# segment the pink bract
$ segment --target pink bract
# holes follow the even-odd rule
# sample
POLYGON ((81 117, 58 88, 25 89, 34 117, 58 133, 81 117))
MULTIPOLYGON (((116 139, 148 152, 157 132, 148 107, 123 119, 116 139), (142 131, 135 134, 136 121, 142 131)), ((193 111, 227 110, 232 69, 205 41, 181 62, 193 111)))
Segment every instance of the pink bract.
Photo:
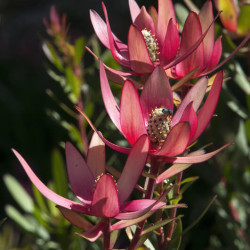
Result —
MULTIPOLYGON (((14 153, 23 167, 31 181, 44 196, 58 205, 58 207, 68 220, 79 227, 81 222, 76 222, 77 213, 81 213, 100 217, 126 219, 133 219, 142 216, 142 210, 146 213, 151 210, 155 210, 160 208, 165 205, 165 202, 147 199, 140 200, 126 201, 132 192, 138 180, 145 165, 147 158, 149 146, 149 142, 146 135, 142 135, 135 143, 128 157, 120 177, 116 183, 110 174, 105 173, 105 154, 104 150, 105 144, 100 140, 99 136, 95 133, 92 138, 87 156, 86 162, 81 155, 71 143, 67 142, 65 146, 67 166, 69 181, 73 191, 80 202, 71 201, 57 194, 44 185, 34 173, 27 163, 17 151, 13 149, 14 153)), ((92 230, 95 236, 99 235, 101 230, 107 224, 101 224, 91 229, 85 236, 91 238, 92 230)))
MULTIPOLYGON (((147 135, 150 141, 150 137, 147 132, 147 127, 150 119, 149 114, 157 108, 164 108, 173 112, 173 96, 167 75, 164 70, 159 66, 155 68, 153 72, 148 78, 142 91, 140 96, 132 81, 128 80, 125 81, 122 91, 120 107, 117 104, 110 88, 103 64, 100 62, 100 75, 103 100, 108 114, 113 122, 128 141, 132 147, 141 135, 147 135)), ((201 78, 189 91, 171 118, 171 129, 161 147, 157 148, 150 142, 150 155, 160 156, 165 160, 169 158, 171 162, 175 162, 174 160, 178 155, 178 161, 185 162, 185 157, 179 156, 186 150, 188 146, 195 142, 205 129, 213 116, 218 100, 223 80, 223 72, 219 71, 215 78, 210 92, 205 102, 201 108, 200 107, 205 95, 208 85, 208 81, 207 77, 201 78)), ((115 145, 107 141, 99 132, 99 135, 108 146, 120 152, 128 153, 129 149, 115 145)), ((201 156, 196 156, 187 158, 188 163, 193 163, 201 162, 208 157, 204 153, 204 158, 201 156)), ((84 113, 80 112, 87 118, 89 123, 91 123, 84 113)), ((210 152, 209 156, 210 158, 214 155, 210 152)), ((97 131, 93 124, 92 128, 97 131)))
MULTIPOLYGON (((218 62, 219 58, 212 60, 211 55, 214 45, 214 27, 213 23, 214 21, 210 1, 206 2, 202 10, 202 17, 191 11, 187 23, 184 28, 185 32, 181 40, 180 51, 178 54, 179 46, 179 35, 178 26, 175 15, 173 4, 171 0, 158 0, 158 14, 153 6, 147 11, 143 5, 140 9, 135 0, 129 0, 130 11, 132 22, 128 34, 128 41, 127 45, 125 44, 114 35, 111 30, 107 12, 105 5, 102 3, 105 18, 105 22, 93 9, 90 12, 91 21, 97 36, 106 48, 110 49, 114 58, 123 66, 132 70, 132 72, 121 72, 113 71, 109 68, 112 73, 124 76, 151 73, 157 65, 161 65, 165 70, 172 67, 186 58, 186 62, 191 61, 193 57, 202 58, 205 56, 206 64, 213 62, 212 66, 218 62), (186 35, 192 30, 192 38, 186 35)), ((178 74, 175 72, 175 77, 180 75, 179 64, 178 69, 178 74)), ((217 53, 220 47, 218 43, 217 47, 217 53)), ((184 66, 185 70, 190 69, 184 66)), ((184 69, 180 70, 183 74, 184 69)))
MULTIPOLYGON (((151 6, 148 11, 144 6, 140 8, 134 0, 129 0, 129 4, 132 23, 129 29, 128 35, 127 44, 118 39, 112 32, 110 25, 106 8, 102 2, 103 11, 105 16, 105 21, 93 10, 90 11, 90 16, 93 27, 97 36, 104 46, 110 50, 114 58, 118 63, 133 71, 125 72, 115 70, 104 65, 108 71, 109 79, 120 84, 124 83, 123 79, 132 76, 151 73, 159 64, 164 70, 171 69, 167 71, 169 76, 175 78, 181 78, 191 71, 197 69, 195 73, 192 77, 194 78, 206 75, 216 70, 233 57, 240 48, 246 43, 250 36, 249 33, 232 54, 219 64, 218 63, 221 57, 222 51, 221 36, 214 40, 214 21, 220 15, 220 11, 214 19, 213 12, 213 8, 211 0, 206 0, 198 15, 196 12, 190 12, 185 23, 180 40, 179 35, 178 24, 176 20, 173 4, 171 0, 158 0, 158 14, 155 8, 151 6)), ((87 49, 98 59, 98 58, 88 47, 87 49)))

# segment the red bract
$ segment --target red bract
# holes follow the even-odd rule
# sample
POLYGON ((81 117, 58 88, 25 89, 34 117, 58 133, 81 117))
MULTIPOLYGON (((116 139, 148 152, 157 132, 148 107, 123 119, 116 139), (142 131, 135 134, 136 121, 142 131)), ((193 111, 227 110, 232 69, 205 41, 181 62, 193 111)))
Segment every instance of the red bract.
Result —
MULTIPOLYGON (((193 53, 178 64, 176 66, 172 71, 173 75, 178 78, 180 78, 184 76, 192 70, 198 68, 193 77, 197 77, 209 71, 216 66, 220 59, 222 51, 221 36, 214 42, 214 25, 212 25, 209 30, 206 36, 197 49, 193 53)), ((181 37, 180 48, 178 54, 180 56, 186 53, 186 52, 202 35, 207 29, 214 19, 213 14, 213 7, 211 1, 206 1, 200 11, 199 15, 193 12, 190 13, 184 25, 181 37)))
MULTIPOLYGON (((120 109, 118 106, 112 94, 104 68, 100 62, 100 75, 103 100, 108 114, 113 122, 131 145, 135 144, 139 137, 146 134, 150 141, 150 154, 156 156, 162 156, 164 159, 169 158, 171 162, 176 162, 172 159, 183 153, 187 147, 195 141, 200 136, 207 126, 213 116, 219 96, 223 80, 223 71, 218 72, 215 78, 210 92, 202 108, 198 110, 205 95, 209 80, 205 77, 201 78, 189 91, 174 114, 173 113, 173 97, 168 78, 164 70, 158 66, 148 78, 142 91, 140 97, 137 90, 134 85, 130 80, 125 81, 122 92, 121 98, 120 109)), ((116 150, 124 153, 128 153, 129 149, 115 145, 109 142, 99 133, 106 144, 116 150)), ((192 157, 188 157, 188 163, 204 161, 201 155, 192 157)), ((185 157, 178 157, 177 161, 185 161, 185 157)), ((210 153, 209 158, 214 155, 210 153)), ((88 118, 83 114, 88 120, 90 122, 88 118)))
MULTIPOLYGON (((165 69, 169 68, 175 65, 197 50, 198 46, 206 48, 206 60, 210 62, 210 55, 213 50, 213 31, 214 33, 212 15, 208 7, 204 7, 202 11, 203 16, 202 21, 203 26, 201 32, 201 27, 196 27, 200 25, 198 14, 190 13, 188 20, 188 24, 185 28, 185 32, 182 38, 181 45, 182 49, 178 57, 176 57, 179 46, 179 34, 173 5, 171 0, 158 0, 158 14, 154 7, 151 7, 148 12, 144 6, 140 9, 135 0, 129 0, 130 11, 133 24, 130 27, 128 34, 128 45, 123 43, 112 33, 109 22, 106 7, 102 4, 106 22, 93 10, 90 11, 90 15, 93 26, 96 33, 101 42, 111 51, 114 58, 122 65, 133 70, 129 75, 151 73, 157 65, 161 65, 165 69), (210 27, 212 28, 203 45, 202 41, 206 35, 210 27), (185 35, 188 31, 195 35, 191 39, 185 35)), ((123 76, 128 76, 129 73, 119 72, 123 76)), ((217 53, 219 49, 219 39, 216 46, 217 53)), ((116 74, 118 71, 109 70, 116 74)), ((211 6, 210 2, 204 5, 211 6)), ((214 58, 213 63, 216 63, 214 58)))
MULTIPOLYGON (((104 145, 97 134, 94 134, 89 149, 86 162, 71 143, 67 142, 65 146, 68 175, 71 187, 76 196, 81 203, 69 200, 56 194, 40 181, 23 158, 17 151, 12 150, 22 165, 30 179, 40 192, 47 198, 58 205, 59 208, 69 221, 74 223, 74 219, 77 214, 75 212, 101 217, 121 219, 135 219, 152 210, 158 209, 166 204, 164 202, 147 199, 125 202, 132 192, 140 176, 146 162, 149 146, 149 142, 146 135, 141 136, 132 148, 117 184, 111 175, 105 173, 105 156, 104 145)), ((107 224, 102 222, 94 231, 97 237, 99 236, 103 228, 107 224)), ((87 231, 86 235, 90 234, 87 231)), ((79 226, 80 222, 76 225, 79 226)))

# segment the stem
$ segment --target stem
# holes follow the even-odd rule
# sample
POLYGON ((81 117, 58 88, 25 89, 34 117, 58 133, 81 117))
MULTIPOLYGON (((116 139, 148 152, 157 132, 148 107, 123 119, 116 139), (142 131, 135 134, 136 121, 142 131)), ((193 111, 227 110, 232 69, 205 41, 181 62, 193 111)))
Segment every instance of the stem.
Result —
MULTIPOLYGON (((129 250, 133 250, 136 248, 137 244, 140 239, 141 233, 145 224, 146 220, 144 220, 140 222, 137 227, 133 238, 128 249, 129 250)), ((159 169, 160 163, 157 159, 157 157, 155 157, 151 156, 151 161, 150 174, 156 177, 159 169)), ((148 180, 147 191, 147 192, 145 196, 145 199, 150 199, 154 196, 153 195, 155 184, 155 180, 151 178, 148 180)))
MULTIPOLYGON (((169 247, 172 237, 175 225, 175 221, 172 221, 169 225, 167 230, 166 233, 166 241, 164 245, 165 245, 164 249, 167 249, 169 247)), ((174 190, 174 194, 177 196, 179 195, 181 179, 182 179, 183 172, 180 172, 176 177, 176 183, 177 185, 174 190)), ((176 217, 177 212, 177 208, 173 208, 170 215, 170 218, 172 218, 176 217)))
MULTIPOLYGON (((165 239, 164 235, 164 231, 161 226, 157 231, 158 231, 159 235, 157 235, 158 245, 158 249, 164 249, 161 247, 163 247, 165 239)), ((156 212, 156 222, 158 222, 162 221, 162 218, 163 212, 161 209, 156 212)), ((162 181, 158 186, 158 191, 159 195, 162 195, 164 186, 164 184, 162 181)), ((160 173, 161 173, 163 169, 163 165, 161 163, 160 169, 160 173)))
MULTIPOLYGON (((78 125, 79 127, 82 140, 84 152, 86 156, 87 155, 88 149, 88 141, 85 129, 83 125, 84 120, 81 114, 79 114, 78 117, 78 125)), ((79 100, 78 102, 78 106, 82 111, 83 109, 83 104, 82 100, 79 100)))
POLYGON ((106 227, 103 231, 103 249, 105 250, 109 250, 110 248, 110 233, 109 229, 110 225, 110 220, 108 217, 107 220, 108 222, 106 227))

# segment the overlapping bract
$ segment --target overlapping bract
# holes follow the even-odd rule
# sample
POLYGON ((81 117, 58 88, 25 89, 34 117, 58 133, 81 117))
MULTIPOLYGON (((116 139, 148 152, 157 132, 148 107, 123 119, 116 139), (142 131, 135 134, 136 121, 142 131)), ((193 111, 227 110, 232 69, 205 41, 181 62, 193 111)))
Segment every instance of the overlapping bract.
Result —
MULTIPOLYGON (((145 135, 141 136, 135 144, 130 153, 121 175, 116 184, 116 182, 110 174, 105 173, 105 153, 104 145, 97 134, 94 134, 89 149, 86 162, 71 143, 67 142, 65 146, 67 166, 69 181, 73 191, 80 202, 72 201, 60 196, 51 190, 39 180, 26 162, 18 152, 14 150, 13 151, 25 170, 30 179, 40 192, 47 198, 58 205, 61 211, 72 224, 78 224, 74 222, 75 212, 99 217, 123 219, 134 219, 141 216, 144 209, 146 214, 147 211, 158 209, 166 204, 163 202, 158 202, 149 199, 126 201, 132 192, 140 176, 146 162, 149 146, 149 141, 145 135)), ((99 236, 101 232, 100 227, 104 228, 107 224, 102 222, 94 231, 96 236, 99 236)), ((86 236, 90 234, 87 231, 86 236)), ((119 230, 119 227, 114 228, 119 230)))
POLYGON ((170 76, 177 78, 182 77, 195 68, 198 68, 194 76, 195 77, 205 73, 213 68, 218 62, 220 58, 222 49, 221 44, 221 36, 214 43, 214 20, 211 1, 207 1, 203 6, 199 15, 194 12, 190 13, 185 23, 180 44, 179 37, 178 24, 176 20, 174 8, 171 0, 158 0, 158 14, 154 7, 150 7, 148 12, 144 6, 140 8, 134 0, 129 0, 130 11, 132 22, 128 34, 128 41, 127 45, 123 43, 113 34, 111 30, 105 5, 103 3, 103 9, 105 16, 106 22, 93 10, 90 11, 90 15, 93 26, 96 33, 101 42, 111 51, 114 58, 123 66, 132 69, 131 75, 140 74, 151 73, 157 65, 161 65, 165 70, 171 68, 170 76))
MULTIPOLYGON (((128 80, 125 81, 122 91, 120 106, 119 108, 117 104, 110 88, 103 64, 100 62, 100 77, 103 100, 108 114, 115 125, 128 141, 132 147, 141 135, 147 135, 147 125, 151 111, 157 108, 163 107, 173 111, 173 94, 166 73, 160 66, 156 67, 152 74, 148 78, 140 96, 132 81, 128 80)), ((212 88, 204 104, 200 110, 198 110, 204 97, 208 86, 208 79, 205 77, 201 78, 189 91, 172 117, 171 129, 164 142, 162 147, 156 149, 151 142, 150 149, 150 155, 160 156, 165 158, 169 158, 171 162, 175 162, 173 158, 183 153, 189 145, 193 143, 200 136, 207 126, 213 116, 218 100, 223 80, 223 72, 219 71, 216 76, 213 83, 212 88)), ((118 151, 125 153, 129 152, 127 148, 120 147, 109 142, 100 135, 107 145, 118 151)), ((189 158, 187 163, 196 163, 207 159, 204 154, 204 159, 201 157, 197 158, 196 156, 189 158)), ((176 163, 185 163, 185 157, 176 157, 176 163)), ((213 157, 212 153, 209 158, 213 157)))

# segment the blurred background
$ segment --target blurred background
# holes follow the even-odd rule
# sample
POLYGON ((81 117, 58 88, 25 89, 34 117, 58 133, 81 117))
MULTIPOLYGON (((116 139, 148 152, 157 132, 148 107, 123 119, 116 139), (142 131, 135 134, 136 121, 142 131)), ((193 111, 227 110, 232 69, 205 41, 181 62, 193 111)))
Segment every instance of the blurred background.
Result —
MULTIPOLYGON (((74 105, 82 105, 85 111, 110 140, 125 143, 108 118, 101 99, 98 68, 92 56, 84 48, 85 44, 91 47, 107 64, 119 69, 112 57, 95 38, 89 15, 89 9, 93 9, 102 15, 101 0, 86 0, 60 1, 0 0, 0 166, 1 203, 0 218, 0 249, 86 249, 100 249, 98 243, 88 245, 82 238, 72 235, 66 245, 64 237, 73 231, 51 207, 55 221, 46 220, 35 204, 30 210, 13 194, 23 189, 32 197, 39 198, 23 170, 11 151, 11 147, 17 149, 29 163, 35 172, 45 183, 52 182, 56 190, 61 184, 56 185, 58 176, 65 178, 56 167, 59 162, 64 161, 63 142, 69 140, 77 144, 83 153, 87 150, 83 141, 91 137, 91 129, 78 116, 74 109, 74 105), (50 8, 55 5, 61 18, 66 13, 66 34, 63 40, 59 34, 51 33, 44 23, 44 17, 50 25, 50 8), (35 225, 40 225, 42 229, 38 232, 34 232, 34 227, 30 227, 22 221, 28 218, 35 225), (76 132, 79 124, 84 126, 84 131, 76 132), (66 46, 62 49, 62 40, 66 46)), ((189 231, 184 235, 182 249, 250 249, 250 234, 248 226, 250 222, 250 167, 249 154, 250 132, 250 87, 249 80, 250 64, 249 43, 227 64, 222 67, 231 79, 224 83, 223 89, 216 112, 217 116, 213 118, 212 122, 197 144, 197 148, 212 142, 208 152, 234 140, 235 144, 207 162, 193 166, 184 173, 185 177, 199 176, 198 180, 186 191, 182 202, 188 203, 188 209, 179 211, 183 216, 183 230, 197 220, 208 206, 214 195, 218 196, 201 220, 189 231)), ((105 1, 112 30, 122 41, 126 42, 128 28, 131 23, 127 1, 113 1, 105 1)), ((228 56, 245 36, 236 31, 230 30, 218 19, 216 29, 216 36, 223 34, 224 57, 228 56)), ((180 26, 184 17, 188 12, 188 6, 182 1, 174 1, 180 26)), ((109 162, 116 166, 124 162, 124 156, 116 155, 107 148, 109 162)), ((238 7, 244 9, 243 21, 249 14, 249 3, 240 0, 238 7)), ((140 5, 157 5, 157 1, 136 1, 140 5)), ((204 1, 192 1, 199 9, 204 1)), ((113 84, 114 91, 119 95, 121 88, 113 84)), ((48 203, 47 207, 53 206, 48 203)))

